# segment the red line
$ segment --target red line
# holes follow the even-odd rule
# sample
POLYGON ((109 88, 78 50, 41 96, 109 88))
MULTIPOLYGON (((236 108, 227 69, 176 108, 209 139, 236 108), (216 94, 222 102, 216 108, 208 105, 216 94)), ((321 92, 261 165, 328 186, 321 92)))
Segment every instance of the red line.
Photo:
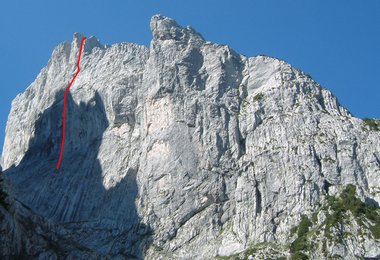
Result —
POLYGON ((80 62, 83 49, 83 46, 86 39, 86 37, 84 37, 81 42, 79 54, 78 53, 77 65, 76 63, 77 70, 75 74, 71 80, 69 84, 64 93, 64 101, 63 112, 62 131, 62 138, 60 152, 59 158, 58 162, 56 166, 56 170, 59 170, 61 163, 63 155, 65 141, 66 129, 66 113, 67 99, 67 95, 75 79, 79 73, 80 71, 80 62))

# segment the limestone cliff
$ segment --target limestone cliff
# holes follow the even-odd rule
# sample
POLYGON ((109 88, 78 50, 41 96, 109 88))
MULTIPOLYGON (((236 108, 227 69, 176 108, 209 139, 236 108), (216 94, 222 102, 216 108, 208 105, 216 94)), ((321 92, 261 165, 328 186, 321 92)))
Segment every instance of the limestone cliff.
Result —
MULTIPOLYGON (((58 257, 63 255, 80 256, 81 248, 89 254, 117 257, 156 259, 212 259, 216 257, 265 258, 361 258, 380 257, 380 225, 378 208, 380 200, 380 121, 357 119, 341 106, 331 92, 322 87, 306 74, 283 61, 266 56, 244 57, 227 46, 208 42, 190 27, 184 28, 171 19, 157 15, 150 22, 153 38, 149 48, 131 43, 104 45, 92 36, 86 41, 79 75, 71 88, 68 103, 66 147, 60 172, 55 172, 60 143, 63 92, 73 74, 82 34, 75 34, 72 43, 63 43, 53 51, 51 59, 32 84, 14 100, 7 125, 2 164, 3 170, 13 190, 13 196, 32 212, 50 223, 47 229, 58 240, 75 242, 76 247, 61 242, 63 249, 57 252, 47 243, 33 254, 50 252, 58 257)), ((21 248, 13 247, 8 249, 17 255, 21 248)), ((10 243, 2 243, 0 247, 7 248, 10 243)))

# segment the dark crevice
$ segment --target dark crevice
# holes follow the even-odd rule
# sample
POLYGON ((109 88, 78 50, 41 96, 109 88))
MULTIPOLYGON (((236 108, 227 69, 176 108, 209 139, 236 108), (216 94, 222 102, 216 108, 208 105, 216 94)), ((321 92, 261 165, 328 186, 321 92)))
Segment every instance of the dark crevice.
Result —
POLYGON ((378 166, 380 167, 380 160, 374 152, 373 154, 378 166))
POLYGON ((256 191, 255 195, 257 196, 255 196, 256 202, 255 200, 256 204, 256 214, 260 214, 262 210, 262 196, 258 186, 258 182, 256 180, 255 185, 255 191, 256 191))
POLYGON ((323 183, 323 192, 324 190, 325 194, 329 194, 329 188, 332 186, 331 183, 330 183, 326 180, 324 180, 323 183))
POLYGON ((239 153, 239 157, 240 157, 246 154, 246 139, 241 136, 240 131, 239 133, 239 146, 240 150, 239 153))

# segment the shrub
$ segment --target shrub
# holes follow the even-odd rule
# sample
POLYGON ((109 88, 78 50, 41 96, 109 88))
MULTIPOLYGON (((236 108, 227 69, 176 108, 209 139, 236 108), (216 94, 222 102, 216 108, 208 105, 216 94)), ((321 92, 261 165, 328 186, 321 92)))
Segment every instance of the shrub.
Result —
POLYGON ((308 218, 307 216, 303 215, 301 217, 301 221, 298 227, 298 229, 297 233, 298 237, 302 237, 306 235, 306 234, 309 230, 309 228, 312 224, 308 218))
POLYGON ((309 229, 312 225, 311 221, 309 220, 307 216, 303 215, 302 214, 301 219, 301 220, 297 228, 297 236, 296 240, 292 243, 290 247, 290 251, 292 254, 292 259, 308 259, 306 255, 300 252, 306 250, 309 248, 309 247, 307 239, 307 234, 309 231, 309 229))
POLYGON ((327 215, 325 222, 325 235, 331 239, 330 231, 331 227, 333 227, 343 223, 345 213, 350 211, 357 220, 359 224, 363 224, 363 218, 365 218, 373 223, 369 228, 375 238, 378 239, 380 238, 380 216, 378 211, 375 207, 366 204, 356 197, 356 188, 353 184, 348 184, 339 197, 328 197, 327 201, 332 213, 327 215))
POLYGON ((309 259, 308 256, 300 252, 297 252, 293 254, 291 258, 293 260, 305 260, 309 259))
POLYGON ((260 101, 264 98, 264 94, 260 93, 258 94, 257 94, 253 97, 253 101, 260 101))
POLYGON ((368 126, 369 126, 370 129, 376 131, 380 131, 379 124, 375 119, 365 118, 364 117, 363 122, 368 126))

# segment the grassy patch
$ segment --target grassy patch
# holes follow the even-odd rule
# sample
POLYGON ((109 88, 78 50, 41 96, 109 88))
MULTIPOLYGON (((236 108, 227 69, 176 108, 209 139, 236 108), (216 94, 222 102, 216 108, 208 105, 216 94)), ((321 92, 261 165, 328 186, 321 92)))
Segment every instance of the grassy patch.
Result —
POLYGON ((301 220, 297 228, 297 236, 296 240, 292 243, 290 247, 290 251, 292 254, 292 259, 308 259, 308 257, 304 254, 301 252, 309 249, 309 245, 307 239, 307 234, 309 231, 309 229, 312 225, 311 221, 309 220, 307 216, 303 215, 302 214, 301 219, 301 220))
POLYGON ((309 259, 308 256, 300 252, 294 252, 296 253, 292 254, 291 259, 294 260, 307 260, 309 259))
POLYGON ((314 212, 312 215, 312 221, 315 225, 318 221, 318 212, 314 212))
POLYGON ((296 225, 294 228, 293 226, 290 230, 290 234, 292 237, 295 233, 296 234, 298 228, 296 225))
MULTIPOLYGON (((330 196, 327 200, 328 205, 331 210, 331 213, 327 215, 325 222, 325 233, 326 237, 331 238, 331 228, 336 227, 343 224, 345 212, 346 214, 349 210, 355 218, 359 224, 364 225, 363 221, 366 219, 373 223, 369 227, 369 228, 375 238, 378 239, 380 238, 380 219, 379 210, 372 206, 364 203, 358 198, 356 196, 356 187, 351 184, 344 189, 339 197, 334 197, 330 196)), ((340 236, 339 240, 343 239, 340 236)))
POLYGON ((363 121, 370 129, 376 131, 380 131, 380 126, 378 122, 374 119, 366 118, 364 118, 363 121))
POLYGON ((263 100, 265 94, 259 93, 254 96, 255 97, 250 97, 249 101, 247 100, 243 100, 241 104, 241 108, 240 111, 235 114, 238 115, 238 116, 246 113, 246 110, 248 106, 253 104, 255 102, 259 102, 263 100))
POLYGON ((264 94, 260 93, 258 94, 256 94, 253 98, 254 103, 256 101, 260 101, 264 98, 264 94))
POLYGON ((154 244, 151 245, 151 246, 155 251, 160 252, 164 251, 164 248, 158 245, 154 244))
POLYGON ((331 156, 327 156, 323 158, 323 162, 328 163, 335 163, 335 160, 330 157, 331 156))
POLYGON ((274 252, 278 252, 272 255, 267 259, 279 259, 284 256, 280 252, 284 252, 290 250, 291 255, 289 259, 298 260, 310 259, 309 253, 320 248, 322 255, 326 258, 340 258, 336 255, 333 256, 329 255, 328 248, 336 243, 341 243, 350 236, 355 235, 346 231, 336 234, 332 234, 333 230, 335 231, 344 230, 340 228, 343 225, 352 225, 351 221, 363 227, 358 230, 359 234, 365 230, 372 233, 373 238, 380 239, 380 210, 361 201, 356 195, 356 186, 350 184, 345 187, 339 196, 327 196, 327 202, 318 211, 313 213, 309 219, 306 215, 302 215, 299 224, 290 230, 290 237, 296 236, 296 239, 289 245, 278 249, 278 245, 270 243, 261 243, 252 246, 242 253, 226 257, 219 257, 216 259, 247 259, 251 255, 256 259, 261 256, 261 249, 273 249, 274 252), (325 214, 326 218, 323 223, 318 224, 318 213, 322 210, 325 214))

